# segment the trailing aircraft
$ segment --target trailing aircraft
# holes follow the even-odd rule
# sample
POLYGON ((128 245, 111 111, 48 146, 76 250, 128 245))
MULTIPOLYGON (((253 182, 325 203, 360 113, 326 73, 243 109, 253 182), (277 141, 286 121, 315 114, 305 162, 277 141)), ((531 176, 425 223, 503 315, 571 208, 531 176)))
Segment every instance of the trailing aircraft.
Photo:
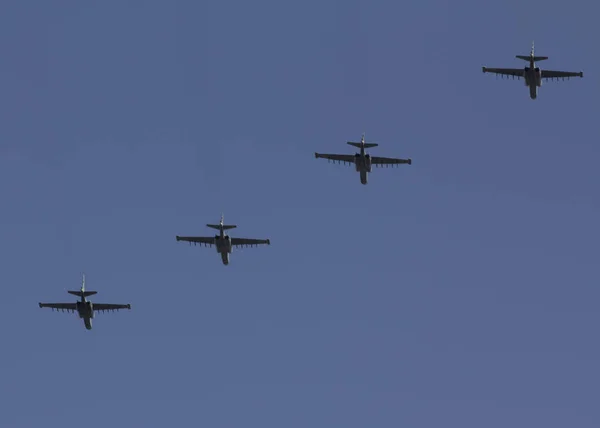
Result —
POLYGON ((70 312, 74 312, 77 311, 79 318, 83 319, 86 329, 91 330, 92 328, 92 319, 94 318, 95 312, 113 311, 123 309, 131 309, 130 304, 112 304, 96 303, 94 304, 86 299, 88 297, 97 293, 97 291, 85 291, 85 273, 82 276, 82 285, 80 291, 75 291, 67 290, 68 293, 82 298, 80 300, 74 303, 39 303, 40 308, 48 307, 58 311, 58 310, 70 312))

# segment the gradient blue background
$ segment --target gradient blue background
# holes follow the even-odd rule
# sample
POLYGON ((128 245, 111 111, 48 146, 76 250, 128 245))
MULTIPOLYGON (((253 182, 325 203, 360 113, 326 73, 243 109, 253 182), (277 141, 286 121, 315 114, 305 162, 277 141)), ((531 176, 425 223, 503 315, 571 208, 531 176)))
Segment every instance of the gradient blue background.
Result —
POLYGON ((288 428, 325 427, 596 428, 600 422, 598 307, 599 196, 598 143, 598 4, 590 1, 337 1, 3 1, 0 7, 0 235, 1 427, 178 426, 288 428), (523 67, 514 55, 527 54, 534 39, 537 53, 551 57, 540 66, 557 70, 584 71, 585 78, 544 84, 536 101, 530 100, 522 81, 503 81, 482 73, 480 67, 523 67), (374 170, 366 187, 352 168, 314 159, 313 152, 354 153, 344 142, 361 138, 380 143, 373 155, 413 158, 413 166, 374 170), (211 235, 205 224, 218 222, 221 213, 237 227, 232 236, 271 239, 272 246, 233 252, 230 266, 223 266, 214 250, 175 242, 175 235, 211 235), (82 270, 96 302, 132 303, 132 311, 97 315, 92 332, 75 316, 39 309, 37 302, 75 301, 65 290, 79 288, 82 270))

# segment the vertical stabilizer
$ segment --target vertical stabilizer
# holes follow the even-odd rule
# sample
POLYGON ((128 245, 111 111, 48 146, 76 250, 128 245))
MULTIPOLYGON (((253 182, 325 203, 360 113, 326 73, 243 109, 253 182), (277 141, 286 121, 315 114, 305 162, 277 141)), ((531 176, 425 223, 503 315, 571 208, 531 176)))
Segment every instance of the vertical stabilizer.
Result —
POLYGON ((535 52, 534 43, 532 40, 532 45, 531 49, 530 54, 529 56, 520 55, 516 55, 516 58, 524 60, 529 62, 532 61, 540 61, 548 59, 548 57, 546 56, 535 56, 535 52))
POLYGON ((208 224, 205 226, 218 230, 225 230, 232 229, 237 227, 237 225, 228 225, 224 224, 224 215, 222 214, 219 224, 208 224))
POLYGON ((379 145, 376 143, 366 143, 365 140, 365 133, 363 133, 361 137, 361 141, 359 143, 355 142, 352 142, 348 141, 347 144, 361 149, 368 148, 376 147, 379 145))
POLYGON ((67 292, 70 294, 80 297, 87 297, 92 295, 97 294, 97 291, 85 291, 85 273, 82 273, 82 284, 80 290, 76 291, 68 290, 67 292))

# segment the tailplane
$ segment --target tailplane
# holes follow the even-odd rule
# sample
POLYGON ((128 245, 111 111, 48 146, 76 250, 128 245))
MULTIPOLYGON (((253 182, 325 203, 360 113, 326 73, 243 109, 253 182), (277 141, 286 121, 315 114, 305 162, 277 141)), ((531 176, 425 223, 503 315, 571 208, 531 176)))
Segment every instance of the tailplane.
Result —
POLYGON ((376 143, 362 143, 351 142, 347 142, 347 144, 348 144, 355 147, 360 148, 362 147, 367 148, 377 147, 379 145, 376 143))
POLYGON ((224 222, 224 215, 222 214, 219 224, 208 224, 206 225, 207 227, 219 230, 225 230, 232 229, 237 227, 237 225, 225 225, 224 222))
POLYGON ((533 56, 516 55, 516 58, 521 59, 526 61, 530 61, 532 58, 534 62, 545 60, 546 60, 550 57, 544 56, 533 56))
POLYGON ((346 143, 350 145, 359 148, 369 148, 376 147, 379 145, 376 143, 365 143, 365 133, 363 133, 361 137, 361 139, 360 143, 352 142, 348 142, 346 143))
POLYGON ((549 59, 548 58, 547 56, 535 56, 534 51, 534 42, 532 42, 532 46, 531 48, 530 55, 526 56, 522 55, 516 55, 516 58, 524 60, 529 62, 529 61, 533 60, 535 62, 545 60, 549 59))
POLYGON ((82 285, 80 290, 78 291, 74 291, 70 290, 66 291, 70 294, 80 297, 87 297, 92 295, 97 294, 97 291, 85 291, 85 273, 82 273, 82 285))
POLYGON ((224 230, 232 229, 237 227, 237 225, 233 225, 215 224, 206 224, 207 227, 219 230, 223 229, 224 230))
POLYGON ((67 292, 70 294, 80 297, 87 297, 92 295, 97 294, 97 291, 76 291, 68 290, 67 292))

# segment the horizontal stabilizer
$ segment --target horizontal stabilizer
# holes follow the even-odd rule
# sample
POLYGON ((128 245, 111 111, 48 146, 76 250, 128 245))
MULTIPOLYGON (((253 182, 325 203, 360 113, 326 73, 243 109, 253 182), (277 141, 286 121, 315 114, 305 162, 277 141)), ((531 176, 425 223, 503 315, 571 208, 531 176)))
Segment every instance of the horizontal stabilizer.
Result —
MULTIPOLYGON (((533 56, 533 61, 539 61, 546 60, 549 58, 546 56, 533 56)), ((521 59, 526 61, 530 61, 532 58, 531 56, 517 55, 516 54, 516 58, 521 59)))
POLYGON ((223 229, 224 230, 232 229, 237 227, 237 225, 230 225, 212 224, 206 224, 207 227, 219 230, 223 229))
POLYGON ((379 145, 376 143, 364 143, 364 144, 353 142, 347 142, 347 144, 348 144, 355 147, 360 148, 362 147, 367 148, 377 147, 379 145))
POLYGON ((80 297, 87 297, 92 295, 97 294, 97 291, 76 291, 68 290, 67 292, 70 294, 80 297))

